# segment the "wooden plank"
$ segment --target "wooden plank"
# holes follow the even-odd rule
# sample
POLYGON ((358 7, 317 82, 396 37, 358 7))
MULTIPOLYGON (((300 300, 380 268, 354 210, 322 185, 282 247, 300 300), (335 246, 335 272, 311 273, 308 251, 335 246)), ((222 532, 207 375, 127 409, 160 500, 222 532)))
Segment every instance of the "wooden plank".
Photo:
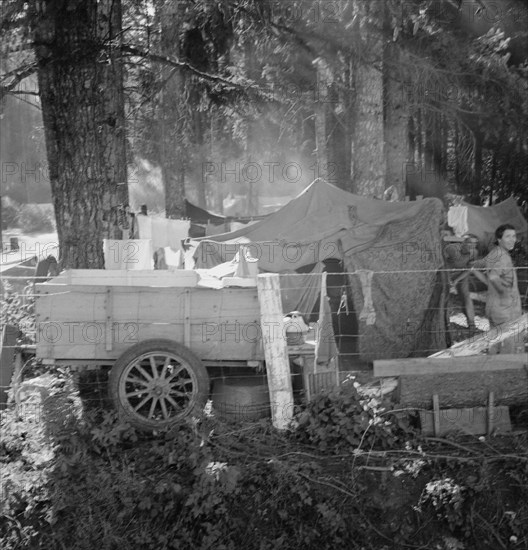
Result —
MULTIPOLYGON (((488 433, 488 407, 475 407, 473 408, 447 409, 440 410, 438 431, 435 431, 433 411, 420 411, 421 430, 423 435, 430 435, 443 436, 449 433, 455 432, 459 432, 476 435, 484 435, 488 433)), ((493 408, 493 431, 497 433, 511 432, 511 422, 509 414, 509 409, 506 405, 493 408)))
POLYGON ((441 431, 440 424, 440 410, 439 399, 437 394, 433 395, 433 415, 434 431, 434 435, 438 437, 439 436, 441 431))
POLYGON ((163 270, 111 270, 89 269, 78 269, 74 270, 67 270, 51 280, 51 284, 87 285, 118 286, 177 287, 195 287, 199 279, 197 272, 193 270, 177 270, 173 271, 163 270))
POLYGON ((183 320, 185 312, 185 294, 187 290, 192 294, 192 322, 209 322, 213 323, 230 322, 248 323, 259 321, 260 311, 256 289, 171 289, 136 287, 56 286, 39 289, 40 293, 37 302, 37 314, 41 315, 42 320, 67 321, 79 320, 94 321, 106 320, 105 304, 106 296, 106 288, 112 288, 114 316, 116 321, 150 321, 155 322, 177 320, 183 320))
POLYGON ((487 429, 487 435, 491 435, 494 425, 494 393, 492 390, 489 394, 488 401, 488 411, 487 418, 488 422, 487 429))
POLYGON ((184 294, 184 345, 189 348, 191 347, 191 295, 188 289, 187 289, 184 294))
POLYGON ((505 405, 511 405, 524 404, 528 402, 528 371, 524 368, 484 372, 473 372, 433 374, 400 376, 399 381, 399 402, 401 406, 429 409, 431 405, 432 395, 437 394, 444 408, 481 406, 487 402, 490 390, 494 392, 496 404, 505 405))
POLYGON ((73 360, 98 360, 113 361, 130 346, 137 342, 152 338, 166 338, 187 344, 201 359, 263 360, 259 302, 256 289, 226 289, 131 287, 121 286, 49 284, 38 284, 39 295, 36 303, 37 325, 37 356, 42 359, 73 360), (183 325, 187 318, 187 329, 183 325))
POLYGON ((15 349, 18 332, 18 329, 12 325, 7 324, 2 327, 0 337, 0 410, 4 408, 7 404, 8 393, 15 368, 15 349))
POLYGON ((350 373, 345 371, 338 371, 337 369, 334 371, 322 372, 303 374, 306 397, 309 400, 313 398, 319 391, 331 391, 337 389, 350 373))
POLYGON ((114 335, 113 330, 113 301, 112 288, 108 286, 105 307, 106 311, 105 344, 106 351, 111 351, 113 346, 114 335))
POLYGON ((446 357, 475 355, 487 352, 488 354, 500 353, 502 344, 508 341, 512 341, 519 346, 519 348, 524 349, 523 343, 524 341, 523 336, 528 330, 528 312, 515 320, 505 324, 500 327, 494 328, 477 337, 473 337, 458 343, 447 349, 431 355, 431 357, 440 358, 446 357))
POLYGON ((272 414, 272 423, 276 429, 287 429, 293 417, 293 394, 290 367, 287 346, 283 326, 283 315, 280 288, 279 274, 262 274, 257 277, 258 298, 261 310, 261 322, 263 329, 263 337, 264 351, 272 414))
POLYGON ((374 377, 386 377, 431 374, 473 372, 485 372, 521 368, 528 365, 528 354, 519 354, 460 356, 444 357, 440 358, 434 357, 379 360, 374 361, 374 377))

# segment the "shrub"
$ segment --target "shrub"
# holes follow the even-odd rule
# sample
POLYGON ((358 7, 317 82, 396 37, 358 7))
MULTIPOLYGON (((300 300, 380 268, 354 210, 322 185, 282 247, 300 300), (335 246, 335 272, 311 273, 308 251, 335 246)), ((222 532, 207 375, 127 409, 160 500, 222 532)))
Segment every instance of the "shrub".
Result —
POLYGON ((22 343, 35 343, 36 327, 34 309, 35 299, 33 295, 26 295, 18 293, 9 282, 6 280, 2 281, 3 291, 2 301, 0 299, 0 326, 11 325, 17 328, 20 332, 20 339, 22 343))
POLYGON ((322 391, 311 400, 297 417, 298 427, 294 434, 294 438, 318 447, 322 451, 328 451, 333 452, 345 450, 357 452, 366 448, 389 448, 406 439, 410 430, 406 420, 391 413, 391 406, 389 402, 373 397, 367 397, 358 392, 359 384, 348 382, 339 389, 331 391, 322 391))

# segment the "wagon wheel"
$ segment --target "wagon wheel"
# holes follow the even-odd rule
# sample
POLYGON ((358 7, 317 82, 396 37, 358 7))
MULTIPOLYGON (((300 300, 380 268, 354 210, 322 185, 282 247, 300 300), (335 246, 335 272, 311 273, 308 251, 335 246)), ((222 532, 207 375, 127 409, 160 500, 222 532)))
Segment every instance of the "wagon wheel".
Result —
POLYGON ((198 412, 204 408, 209 392, 209 377, 205 368, 197 357, 185 347, 169 340, 153 339, 135 345, 122 355, 116 362, 110 372, 109 383, 110 396, 116 409, 134 426, 141 429, 150 429, 163 428, 171 425, 194 412, 198 412))

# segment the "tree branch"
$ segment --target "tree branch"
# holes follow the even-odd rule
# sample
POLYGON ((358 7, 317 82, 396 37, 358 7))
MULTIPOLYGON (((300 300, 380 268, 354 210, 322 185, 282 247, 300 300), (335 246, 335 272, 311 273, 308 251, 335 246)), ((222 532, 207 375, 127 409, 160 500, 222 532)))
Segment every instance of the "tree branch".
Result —
POLYGON ((143 50, 135 46, 123 45, 119 47, 123 52, 131 55, 145 58, 176 68, 182 68, 198 76, 203 79, 211 82, 220 83, 230 87, 238 88, 244 90, 256 86, 256 83, 250 81, 246 84, 242 84, 225 78, 221 76, 208 73, 201 71, 189 63, 187 62, 181 61, 171 56, 167 56, 146 51, 143 50))
POLYGON ((16 93, 20 94, 25 93, 29 95, 38 95, 38 93, 33 92, 13 91, 21 81, 30 76, 36 71, 37 66, 36 61, 25 66, 9 72, 0 77, 0 82, 12 76, 13 76, 12 80, 6 84, 0 84, 0 102, 4 97, 6 95, 12 93, 16 93))

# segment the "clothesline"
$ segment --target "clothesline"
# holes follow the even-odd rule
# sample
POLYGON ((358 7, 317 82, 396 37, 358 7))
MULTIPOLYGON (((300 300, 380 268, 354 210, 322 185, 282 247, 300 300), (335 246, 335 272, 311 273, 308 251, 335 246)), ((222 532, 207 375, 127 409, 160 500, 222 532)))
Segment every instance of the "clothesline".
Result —
MULTIPOLYGON (((433 269, 415 270, 368 270, 362 269, 350 272, 351 271, 341 272, 327 272, 330 276, 334 275, 338 276, 343 275, 359 275, 365 272, 371 272, 374 274, 394 274, 417 273, 429 273, 446 272, 451 273, 465 271, 472 271, 469 267, 467 268, 445 268, 433 269)), ((29 280, 33 279, 38 280, 48 280, 48 277, 37 276, 18 276, 0 275, 0 280, 4 279, 15 280, 29 280)), ((286 273, 288 274, 279 273, 280 276, 283 275, 304 277, 309 276, 320 276, 320 273, 286 273)), ((518 266, 511 269, 517 270, 524 270, 528 271, 528 266, 518 266)), ((189 271, 187 270, 176 270, 172 273, 178 273, 178 271, 189 271)), ((158 270, 148 269, 148 271, 160 271, 158 270)))

